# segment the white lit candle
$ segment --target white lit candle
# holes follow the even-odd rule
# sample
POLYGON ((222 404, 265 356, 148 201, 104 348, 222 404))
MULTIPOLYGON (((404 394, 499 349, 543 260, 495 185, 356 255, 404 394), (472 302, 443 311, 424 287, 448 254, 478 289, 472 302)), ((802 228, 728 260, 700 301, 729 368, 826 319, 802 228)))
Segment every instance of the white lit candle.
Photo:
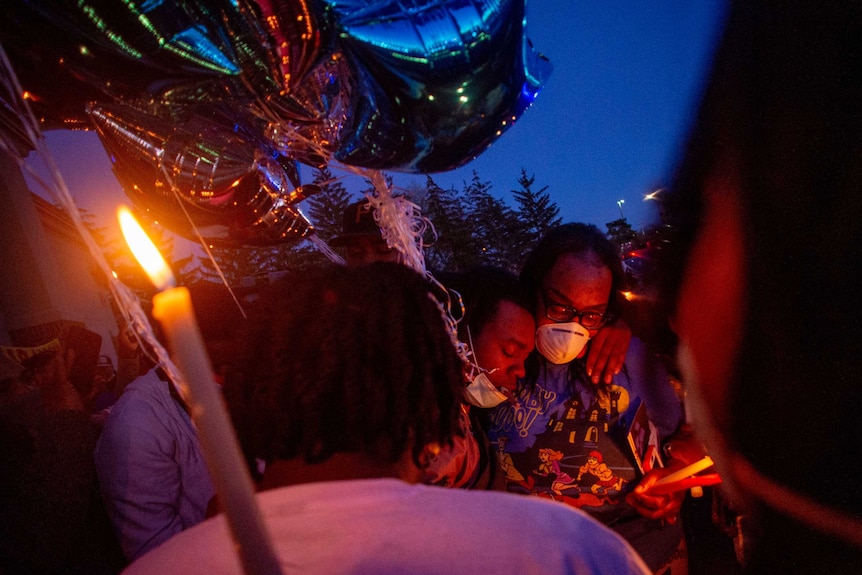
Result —
POLYGON ((118 215, 123 234, 133 253, 159 291, 153 298, 153 315, 161 324, 166 334, 171 350, 171 356, 185 381, 191 396, 192 417, 196 425, 204 456, 213 479, 220 502, 225 511, 244 571, 250 575, 280 575, 281 571, 256 503, 250 475, 242 457, 238 442, 226 412, 195 316, 189 290, 184 287, 176 287, 173 275, 161 255, 127 208, 120 208, 118 215))
POLYGON ((713 460, 708 456, 704 456, 703 458, 683 468, 664 477, 653 484, 656 487, 672 483, 692 476, 714 465, 713 460))

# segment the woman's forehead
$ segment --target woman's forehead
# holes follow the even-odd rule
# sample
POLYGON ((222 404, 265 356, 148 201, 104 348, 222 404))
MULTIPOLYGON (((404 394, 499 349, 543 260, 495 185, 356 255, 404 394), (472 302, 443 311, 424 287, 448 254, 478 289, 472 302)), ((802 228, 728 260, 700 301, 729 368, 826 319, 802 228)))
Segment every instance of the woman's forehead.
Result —
POLYGON ((603 283, 607 281, 609 290, 612 274, 609 268, 605 266, 597 255, 591 252, 580 254, 565 254, 559 257, 543 282, 546 287, 554 287, 558 289, 567 289, 572 285, 584 285, 596 283, 603 283))

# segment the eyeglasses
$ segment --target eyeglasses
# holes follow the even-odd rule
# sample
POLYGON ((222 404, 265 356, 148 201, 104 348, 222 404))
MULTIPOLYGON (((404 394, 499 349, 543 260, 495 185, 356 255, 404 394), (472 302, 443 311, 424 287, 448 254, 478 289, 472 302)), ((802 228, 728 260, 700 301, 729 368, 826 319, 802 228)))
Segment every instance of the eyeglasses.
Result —
POLYGON ((547 318, 558 323, 566 323, 577 319, 578 323, 587 329, 598 329, 616 317, 611 314, 605 314, 591 311, 581 312, 571 306, 549 301, 547 293, 542 290, 542 296, 545 307, 545 314, 547 318))

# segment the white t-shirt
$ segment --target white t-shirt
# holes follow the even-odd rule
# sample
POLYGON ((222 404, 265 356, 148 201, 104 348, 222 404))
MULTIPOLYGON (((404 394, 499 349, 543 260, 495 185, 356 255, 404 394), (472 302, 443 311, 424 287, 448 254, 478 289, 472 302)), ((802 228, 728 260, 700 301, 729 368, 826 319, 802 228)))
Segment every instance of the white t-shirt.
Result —
MULTIPOLYGON (((553 502, 504 493, 455 490, 434 486, 412 485, 393 478, 315 483, 280 488, 257 495, 258 503, 284 574, 417 574, 424 573, 473 574, 477 573, 617 575, 650 573, 640 558, 621 537, 582 512, 553 502)), ((130 565, 124 573, 130 575, 175 573, 216 575, 221 574, 240 575, 243 567, 234 551, 227 521, 220 515, 179 534, 130 565)))

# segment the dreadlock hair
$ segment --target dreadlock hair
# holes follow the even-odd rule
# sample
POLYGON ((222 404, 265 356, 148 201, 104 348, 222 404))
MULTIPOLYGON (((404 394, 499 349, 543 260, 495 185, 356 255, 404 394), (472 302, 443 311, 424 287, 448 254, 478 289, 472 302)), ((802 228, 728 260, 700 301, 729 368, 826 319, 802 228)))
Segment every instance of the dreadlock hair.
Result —
MULTIPOLYGON (((594 225, 582 223, 568 223, 556 227, 547 232, 528 255, 520 275, 521 280, 533 300, 531 309, 538 309, 544 280, 559 259, 565 255, 574 255, 578 256, 591 253, 596 255, 604 266, 611 270, 612 282, 607 311, 608 314, 617 315, 620 310, 619 294, 624 284, 625 279, 617 250, 607 237, 594 225)), ((526 380, 530 385, 536 382, 540 363, 538 350, 534 350, 525 362, 526 380)), ((575 375, 572 370, 583 369, 582 362, 571 362, 570 376, 575 375)))
POLYGON ((459 324, 459 339, 468 343, 466 328, 470 327, 472 339, 478 338, 484 329, 494 318, 498 312, 501 303, 505 301, 511 302, 533 314, 534 306, 531 295, 516 275, 502 268, 491 266, 477 266, 464 271, 444 274, 438 278, 448 287, 457 292, 461 297, 464 308, 464 314, 459 324))
POLYGON ((225 393, 246 457, 268 460, 303 458, 306 463, 321 463, 336 453, 362 453, 381 463, 394 463, 411 447, 414 463, 426 443, 450 444, 455 433, 463 381, 462 366, 437 304, 429 296, 429 285, 422 276, 404 265, 381 262, 354 268, 334 266, 283 278, 264 291, 255 303, 239 347, 238 360, 226 377, 225 393))

